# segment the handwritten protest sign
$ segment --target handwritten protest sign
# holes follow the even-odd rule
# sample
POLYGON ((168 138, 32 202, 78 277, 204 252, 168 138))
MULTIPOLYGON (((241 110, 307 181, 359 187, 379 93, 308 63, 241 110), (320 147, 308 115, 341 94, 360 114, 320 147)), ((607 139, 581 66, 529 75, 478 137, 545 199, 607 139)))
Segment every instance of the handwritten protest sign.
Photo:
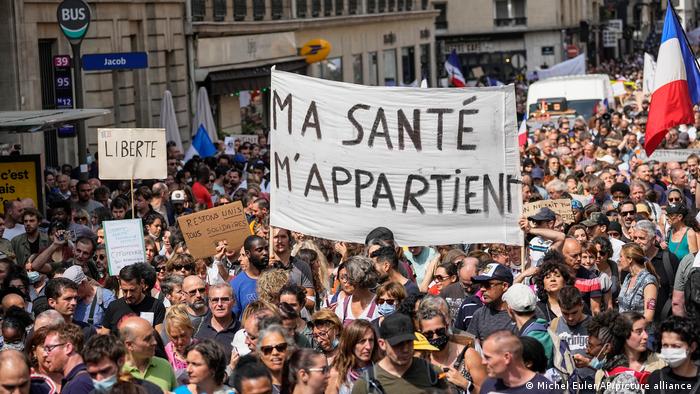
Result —
POLYGON ((34 202, 35 206, 43 210, 41 160, 39 155, 21 155, 19 156, 8 156, 0 157, 0 213, 4 214, 1 209, 5 201, 10 201, 23 198, 31 198, 34 202))
POLYGON ((190 253, 196 258, 210 257, 216 254, 216 247, 219 241, 227 241, 228 250, 239 250, 245 239, 250 235, 250 231, 241 202, 237 201, 231 203, 179 217, 178 221, 190 253))
POLYGON ((105 236, 105 241, 110 275, 118 275, 120 270, 124 267, 132 264, 145 262, 144 230, 141 219, 124 219, 120 220, 103 221, 105 236))
POLYGON ((660 162, 685 162, 689 155, 693 154, 700 155, 700 149, 656 149, 648 159, 649 160, 654 160, 660 162))
POLYGON ((575 220, 573 211, 571 207, 571 199, 558 199, 556 200, 542 200, 525 204, 523 208, 523 216, 528 217, 536 214, 541 208, 546 207, 550 208, 554 213, 560 216, 565 223, 573 223, 575 220))
POLYGON ((517 222, 521 209, 514 86, 454 89, 430 89, 363 86, 317 79, 274 70, 272 74, 271 101, 271 224, 310 235, 344 241, 363 242, 368 232, 379 225, 390 228, 401 245, 420 245, 489 242, 521 245, 522 239, 517 222))
POLYGON ((132 128, 112 129, 100 128, 98 132, 99 176, 102 179, 119 180, 132 179, 163 179, 167 177, 167 158, 165 129, 136 129, 132 128))

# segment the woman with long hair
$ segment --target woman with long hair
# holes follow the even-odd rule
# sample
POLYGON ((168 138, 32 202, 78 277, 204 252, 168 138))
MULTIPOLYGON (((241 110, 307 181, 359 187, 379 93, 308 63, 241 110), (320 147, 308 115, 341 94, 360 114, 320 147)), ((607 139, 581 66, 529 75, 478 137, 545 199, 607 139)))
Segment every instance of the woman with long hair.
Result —
POLYGON ((325 394, 347 394, 351 393, 354 383, 362 376, 364 371, 371 367, 379 360, 379 348, 376 333, 371 323, 365 320, 355 320, 345 327, 340 338, 339 349, 339 353, 332 365, 328 387, 325 394))
POLYGON ((438 295, 442 289, 457 281, 457 266, 450 262, 446 262, 437 266, 433 275, 434 284, 428 289, 428 294, 434 295, 438 295))
POLYGON ((653 322, 656 307, 659 282, 656 272, 652 264, 646 257, 642 248, 638 244, 631 243, 623 246, 620 254, 619 269, 629 273, 622 284, 618 300, 619 312, 625 312, 632 311, 643 315, 649 324, 653 322))
POLYGON ((565 265, 561 263, 553 261, 545 261, 539 268, 534 280, 537 290, 537 295, 539 299, 537 306, 540 310, 542 317, 549 321, 562 315, 558 300, 559 291, 565 286, 573 286, 575 283, 575 279, 572 275, 570 269, 565 265))
POLYGON ((329 381, 329 372, 330 368, 323 354, 318 353, 310 349, 297 349, 291 355, 288 361, 288 386, 287 391, 293 394, 321 394, 325 392, 329 381))
MULTIPOLYGON (((329 277, 329 272, 325 262, 321 262, 326 259, 320 252, 310 248, 300 248, 296 254, 297 258, 307 263, 311 269, 312 273, 312 277, 315 293, 315 303, 314 310, 320 309, 322 300, 326 298, 330 288, 328 279, 329 277)), ((314 243, 308 240, 301 243, 311 245, 314 243)))
POLYGON ((339 303, 343 302, 345 298, 350 296, 353 294, 355 287, 349 282, 347 272, 347 268, 344 262, 341 262, 337 269, 338 286, 334 293, 329 295, 325 302, 325 307, 329 309, 335 309, 339 303))

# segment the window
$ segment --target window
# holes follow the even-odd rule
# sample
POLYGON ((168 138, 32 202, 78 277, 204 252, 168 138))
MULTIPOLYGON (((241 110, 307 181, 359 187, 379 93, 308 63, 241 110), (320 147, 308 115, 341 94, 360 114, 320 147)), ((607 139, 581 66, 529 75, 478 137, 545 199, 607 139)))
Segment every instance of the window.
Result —
POLYGON ((284 8, 283 1, 281 0, 272 0, 271 3, 271 9, 272 19, 273 19, 277 20, 282 18, 284 12, 284 8))
POLYGON ((369 52, 369 82, 371 86, 378 86, 378 56, 377 52, 369 52))
POLYGON ((305 18, 307 15, 308 6, 307 5, 307 0, 297 0, 296 4, 297 8, 297 17, 301 18, 305 18))
POLYGON ((321 78, 336 81, 343 81, 342 64, 342 57, 337 57, 335 58, 331 58, 324 61, 320 63, 321 78))
POLYGON ((191 3, 192 20, 195 21, 203 21, 204 19, 206 7, 205 2, 204 0, 193 0, 191 3))
POLYGON ((263 20, 265 16, 265 0, 253 0, 253 14, 254 20, 263 20))
POLYGON ((213 13, 214 21, 223 21, 225 18, 227 11, 227 7, 226 0, 214 0, 213 7, 213 13))
POLYGON ((509 26, 526 25, 526 0, 494 0, 495 15, 494 24, 497 26, 509 26))
POLYGON ((353 55, 353 82, 356 84, 363 84, 363 58, 362 54, 353 55))
POLYGON ((384 86, 397 86, 397 68, 396 49, 389 49, 383 51, 384 71, 384 86))
POLYGON ((415 48, 411 46, 407 47, 403 47, 401 50, 402 56, 402 70, 403 76, 402 80, 403 84, 409 84, 413 83, 416 79, 415 54, 415 48))
POLYGON ((358 0, 349 0, 348 5, 348 12, 350 15, 354 15, 357 14, 358 4, 358 0))
POLYGON ((242 21, 245 19, 247 12, 246 0, 234 0, 233 5, 234 20, 237 21, 242 21))
POLYGON ((448 30, 448 23, 446 13, 447 15, 447 3, 434 3, 434 9, 440 11, 440 14, 437 16, 435 24, 437 30, 448 30))
POLYGON ((420 47, 421 76, 421 78, 425 78, 430 84, 432 78, 430 44, 421 44, 420 47))

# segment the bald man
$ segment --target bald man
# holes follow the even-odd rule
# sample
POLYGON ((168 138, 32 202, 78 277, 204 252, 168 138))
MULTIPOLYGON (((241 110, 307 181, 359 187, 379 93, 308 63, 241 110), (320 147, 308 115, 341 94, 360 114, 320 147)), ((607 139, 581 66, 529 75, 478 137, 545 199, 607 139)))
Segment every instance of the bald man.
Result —
POLYGON ((601 311, 602 293, 601 283, 596 273, 587 269, 581 265, 581 258, 582 250, 581 246, 577 240, 573 238, 566 238, 562 247, 562 252, 566 265, 571 268, 571 272, 575 274, 576 281, 575 286, 580 290, 585 303, 590 306, 591 314, 596 315, 601 311))
POLYGON ((184 279, 182 287, 186 301, 188 314, 194 328, 193 337, 197 335, 209 311, 206 286, 205 282, 198 275, 190 275, 184 279))
POLYGON ((53 309, 49 309, 41 313, 36 317, 33 328, 35 332, 36 331, 44 327, 54 327, 66 322, 61 314, 57 311, 53 309))
POLYGON ((23 353, 15 350, 5 350, 0 353, 0 394, 29 394, 31 381, 30 376, 30 371, 26 357, 23 353))
POLYGON ((154 356, 157 342, 155 336, 156 334, 151 324, 146 320, 136 316, 125 318, 119 327, 119 335, 126 347, 126 361, 121 371, 131 374, 135 378, 148 381, 160 387, 165 392, 172 391, 177 385, 176 379, 173 370, 168 361, 162 358, 154 356))
POLYGON ((557 387, 543 376, 528 369, 523 362, 523 347, 518 337, 508 331, 503 330, 492 333, 482 344, 483 355, 483 363, 486 367, 488 377, 481 386, 481 393, 500 392, 538 394, 561 393, 562 389, 557 387))
POLYGON ((2 299, 1 305, 3 310, 7 311, 10 307, 15 306, 24 310, 26 310, 26 302, 23 297, 15 293, 11 293, 6 295, 2 299))

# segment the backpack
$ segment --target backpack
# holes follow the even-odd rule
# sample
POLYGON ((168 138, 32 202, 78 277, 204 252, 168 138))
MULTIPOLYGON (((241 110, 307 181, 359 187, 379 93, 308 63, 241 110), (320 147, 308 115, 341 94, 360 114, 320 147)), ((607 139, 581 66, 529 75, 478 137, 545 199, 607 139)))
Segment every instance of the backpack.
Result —
POLYGON ((700 268, 696 267, 690 271, 684 287, 684 292, 685 308, 688 316, 696 321, 700 321, 700 268))
POLYGON ((521 334, 523 337, 532 331, 547 331, 552 342, 553 348, 552 360, 555 383, 566 384, 567 388, 565 392, 571 394, 578 393, 580 385, 574 385, 573 382, 580 382, 581 380, 576 371, 575 363, 567 342, 560 339, 555 330, 560 320, 556 318, 547 326, 537 322, 530 324, 521 334))

